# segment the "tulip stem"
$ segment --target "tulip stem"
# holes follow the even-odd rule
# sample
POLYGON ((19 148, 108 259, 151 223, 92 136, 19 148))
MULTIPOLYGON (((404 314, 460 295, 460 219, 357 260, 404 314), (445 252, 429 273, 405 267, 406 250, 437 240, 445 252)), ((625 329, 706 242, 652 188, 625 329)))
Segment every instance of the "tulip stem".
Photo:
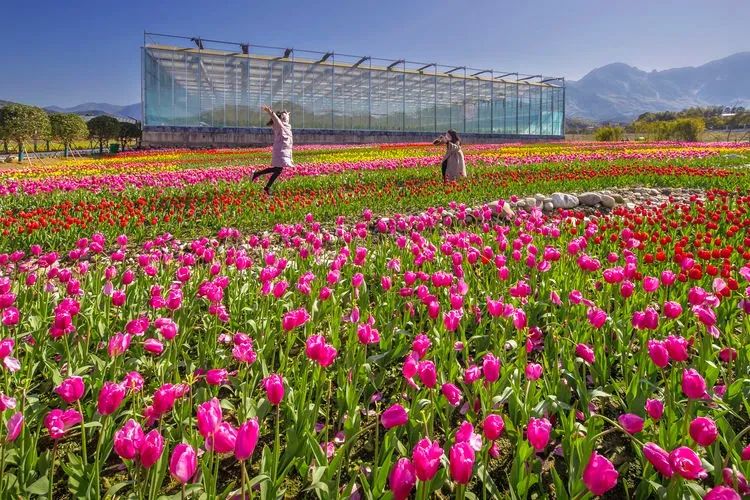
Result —
POLYGON ((82 457, 83 465, 86 466, 88 458, 87 457, 86 435, 85 428, 85 419, 80 399, 77 402, 79 412, 81 416, 81 435, 82 457))
POLYGON ((280 451, 280 405, 276 405, 276 410, 275 434, 274 449, 274 455, 273 474, 273 478, 274 490, 276 485, 277 480, 278 466, 280 451))
POLYGON ((52 454, 52 460, 50 470, 49 486, 48 499, 51 500, 53 499, 54 481, 55 463, 56 453, 58 441, 55 439, 52 454))
POLYGON ((186 484, 184 483, 182 484, 181 495, 181 499, 184 500, 185 500, 186 496, 186 484))
POLYGON ((246 490, 251 498, 252 492, 251 494, 250 488, 247 488, 247 471, 245 465, 244 459, 241 463, 241 484, 242 500, 246 500, 246 490))

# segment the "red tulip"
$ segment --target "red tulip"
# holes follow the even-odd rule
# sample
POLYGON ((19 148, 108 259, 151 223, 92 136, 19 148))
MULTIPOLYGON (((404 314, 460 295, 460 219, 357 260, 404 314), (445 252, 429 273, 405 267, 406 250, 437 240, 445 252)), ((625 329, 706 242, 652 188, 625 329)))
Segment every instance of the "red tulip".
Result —
POLYGON ((169 468, 172 477, 180 483, 185 484, 194 476, 197 468, 197 456, 195 450, 189 444, 183 443, 179 443, 174 449, 170 459, 169 468))
POLYGON ((583 482, 591 493, 598 496, 602 495, 616 486, 619 474, 610 461, 594 451, 591 456, 583 472, 583 482))

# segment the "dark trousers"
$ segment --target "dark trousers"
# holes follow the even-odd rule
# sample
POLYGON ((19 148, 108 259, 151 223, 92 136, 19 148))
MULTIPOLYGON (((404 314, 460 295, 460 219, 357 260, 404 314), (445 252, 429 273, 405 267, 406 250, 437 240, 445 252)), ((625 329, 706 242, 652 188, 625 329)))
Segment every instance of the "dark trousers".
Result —
POLYGON ((254 173, 254 178, 262 175, 271 174, 271 175, 264 189, 269 190, 272 185, 281 173, 282 173, 283 169, 282 167, 270 167, 263 170, 254 173))
POLYGON ((445 181, 446 172, 447 166, 447 160, 443 160, 442 165, 441 163, 441 168, 443 181, 445 181))

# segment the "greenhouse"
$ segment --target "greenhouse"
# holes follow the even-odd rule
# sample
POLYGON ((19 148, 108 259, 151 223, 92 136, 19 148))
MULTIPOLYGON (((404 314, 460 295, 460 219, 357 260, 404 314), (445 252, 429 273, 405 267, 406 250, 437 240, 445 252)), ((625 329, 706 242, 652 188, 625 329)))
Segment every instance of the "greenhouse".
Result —
POLYGON ((263 104, 290 111, 294 129, 336 131, 379 131, 403 134, 430 133, 452 129, 464 134, 549 138, 562 136, 565 107, 565 79, 465 67, 347 55, 330 52, 323 53, 163 35, 146 34, 143 50, 143 114, 145 127, 184 127, 212 129, 249 129, 266 127, 267 117, 260 109, 263 104))

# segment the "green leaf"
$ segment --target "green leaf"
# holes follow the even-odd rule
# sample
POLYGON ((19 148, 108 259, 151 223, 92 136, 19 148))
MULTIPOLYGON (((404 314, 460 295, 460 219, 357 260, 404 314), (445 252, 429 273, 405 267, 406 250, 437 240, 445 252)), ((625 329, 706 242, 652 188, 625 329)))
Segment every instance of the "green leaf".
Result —
POLYGON ((26 488, 26 492, 30 494, 37 495, 47 495, 50 487, 49 480, 48 476, 42 476, 37 480, 26 488))

